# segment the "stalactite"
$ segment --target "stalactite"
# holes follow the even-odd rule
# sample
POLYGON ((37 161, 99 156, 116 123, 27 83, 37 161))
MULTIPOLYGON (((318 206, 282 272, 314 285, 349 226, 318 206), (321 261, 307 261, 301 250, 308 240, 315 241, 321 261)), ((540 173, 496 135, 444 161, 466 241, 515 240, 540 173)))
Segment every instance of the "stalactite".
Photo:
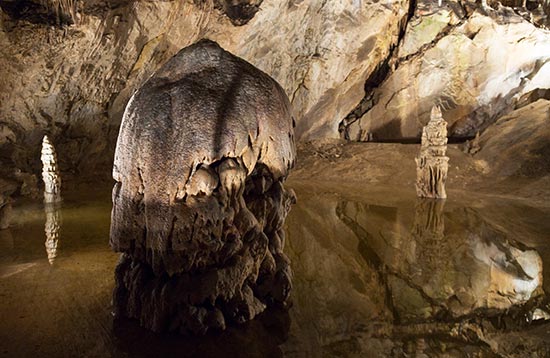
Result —
POLYGON ((447 176, 449 158, 445 155, 447 147, 447 123, 443 118, 439 106, 432 107, 430 122, 423 128, 421 143, 421 148, 419 156, 415 159, 417 166, 417 171, 416 190, 419 197, 444 199, 446 196, 445 184, 447 176))
POLYGON ((42 176, 45 185, 44 194, 44 202, 51 203, 61 201, 61 196, 60 192, 61 188, 61 180, 57 164, 57 158, 55 150, 47 135, 44 136, 42 144, 41 159, 43 165, 42 176))

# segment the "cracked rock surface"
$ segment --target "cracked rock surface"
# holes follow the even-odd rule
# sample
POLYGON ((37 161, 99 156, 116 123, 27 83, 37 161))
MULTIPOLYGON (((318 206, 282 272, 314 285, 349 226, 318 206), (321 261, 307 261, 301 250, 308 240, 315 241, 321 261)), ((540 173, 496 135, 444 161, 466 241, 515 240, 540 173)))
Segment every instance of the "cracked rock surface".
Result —
POLYGON ((203 333, 212 328, 223 329, 231 322, 241 323, 251 319, 270 305, 286 306, 291 286, 291 272, 287 256, 283 253, 284 239, 283 223, 291 204, 295 200, 293 192, 284 189, 283 182, 294 162, 295 151, 291 107, 284 91, 274 80, 248 63, 230 54, 211 41, 201 41, 182 50, 145 83, 133 96, 126 109, 117 145, 113 175, 115 181, 110 241, 113 249, 123 253, 116 270, 115 309, 117 314, 139 320, 142 325, 155 331, 173 331, 203 333))
POLYGON ((396 140, 406 138, 420 138, 422 128, 429 119, 429 111, 433 105, 440 105, 449 124, 449 137, 473 137, 478 131, 486 129, 500 117, 514 110, 530 97, 544 96, 550 84, 550 38, 546 29, 526 20, 511 9, 498 4, 493 7, 481 8, 464 1, 445 1, 440 8, 433 1, 419 1, 396 54, 390 61, 393 66, 384 78, 362 101, 363 109, 353 113, 343 122, 342 136, 351 140, 365 140, 364 133, 369 133, 374 140, 396 140))

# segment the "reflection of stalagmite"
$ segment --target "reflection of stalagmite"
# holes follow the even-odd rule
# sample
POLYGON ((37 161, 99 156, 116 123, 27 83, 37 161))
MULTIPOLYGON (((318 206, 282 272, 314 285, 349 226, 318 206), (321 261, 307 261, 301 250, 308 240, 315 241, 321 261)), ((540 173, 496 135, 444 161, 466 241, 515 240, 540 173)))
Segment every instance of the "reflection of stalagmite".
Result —
POLYGON ((416 200, 415 211, 415 215, 413 227, 411 231, 412 237, 417 244, 421 249, 417 254, 421 255, 427 265, 422 269, 428 272, 432 270, 442 270, 446 265, 446 258, 442 253, 442 246, 445 245, 444 235, 445 225, 443 213, 445 201, 421 198, 416 200))
POLYGON ((59 238, 59 234, 61 223, 60 216, 60 212, 56 206, 46 204, 44 209, 46 216, 45 229, 45 233, 46 239, 45 244, 48 260, 52 265, 57 255, 57 251, 59 238))
POLYGON ((417 166, 417 172, 416 189, 418 197, 435 198, 446 198, 445 183, 447 176, 449 158, 445 155, 447 147, 447 123, 442 117, 440 107, 432 107, 430 122, 423 128, 421 150, 419 156, 415 159, 417 166))
POLYGON ((55 150, 48 137, 49 136, 44 136, 42 144, 41 159, 43 165, 42 176, 45 185, 44 194, 44 201, 48 203, 60 201, 61 199, 60 191, 61 187, 61 180, 57 164, 57 158, 55 150))
POLYGON ((291 287, 291 272, 288 258, 283 251, 284 243, 283 223, 295 195, 284 188, 283 183, 294 161, 293 123, 290 104, 282 88, 270 77, 209 41, 202 41, 181 51, 167 63, 135 93, 125 111, 117 143, 113 174, 116 183, 114 188, 110 240, 113 250, 123 253, 115 273, 114 307, 116 316, 137 318, 142 325, 156 331, 205 332, 210 329, 224 329, 227 323, 241 323, 251 319, 271 305, 286 305, 291 287))
POLYGON ((413 237, 429 237, 439 241, 444 238, 444 231, 445 227, 443 214, 444 206, 444 201, 433 200, 429 199, 419 199, 416 201, 415 212, 415 217, 412 232, 413 237))
POLYGON ((422 275, 431 275, 434 283, 440 278, 433 272, 449 272, 453 270, 451 262, 448 255, 449 249, 449 241, 445 239, 444 200, 438 200, 423 198, 416 199, 414 222, 411 231, 411 237, 417 248, 415 269, 422 275))

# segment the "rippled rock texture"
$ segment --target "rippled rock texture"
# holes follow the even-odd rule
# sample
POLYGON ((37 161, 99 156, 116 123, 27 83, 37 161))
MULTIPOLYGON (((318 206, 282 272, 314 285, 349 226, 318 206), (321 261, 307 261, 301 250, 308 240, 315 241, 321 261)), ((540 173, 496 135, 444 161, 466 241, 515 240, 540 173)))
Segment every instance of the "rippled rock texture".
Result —
POLYGON ((230 322, 240 323, 251 319, 270 305, 287 305, 291 286, 291 272, 287 256, 283 253, 284 241, 283 223, 294 197, 293 193, 284 189, 283 182, 294 162, 295 151, 291 107, 284 91, 274 80, 248 63, 230 54, 211 41, 202 41, 180 51, 133 95, 125 111, 115 155, 111 247, 123 254, 117 268, 114 301, 117 314, 139 319, 142 325, 156 331, 204 332, 210 328, 223 329, 230 322))

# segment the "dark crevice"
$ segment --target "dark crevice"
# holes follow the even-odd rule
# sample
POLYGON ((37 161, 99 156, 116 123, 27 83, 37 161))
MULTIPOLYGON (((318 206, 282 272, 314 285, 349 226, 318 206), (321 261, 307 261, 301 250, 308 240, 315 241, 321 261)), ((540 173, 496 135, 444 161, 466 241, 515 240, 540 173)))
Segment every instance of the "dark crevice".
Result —
MULTIPOLYGON (((375 96, 375 91, 402 64, 412 60, 421 56, 430 49, 435 47, 443 38, 449 35, 452 31, 461 26, 469 19, 474 12, 474 8, 466 7, 459 1, 459 6, 452 10, 462 19, 453 25, 448 25, 440 31, 432 41, 423 45, 415 52, 403 57, 397 57, 397 50, 403 42, 407 27, 414 14, 416 6, 416 1, 409 2, 409 11, 407 16, 405 25, 400 27, 399 38, 397 44, 391 47, 389 54, 377 67, 365 83, 365 95, 359 104, 340 124, 339 129, 342 139, 351 140, 349 133, 349 126, 358 120, 374 107, 378 102, 375 96)), ((359 140, 382 142, 417 143, 419 139, 404 138, 397 140, 384 140, 380 138, 376 138, 370 133, 364 133, 359 140)), ((467 140, 470 136, 464 135, 460 137, 454 138, 454 142, 459 143, 467 140)), ((477 34, 477 32, 469 34, 469 38, 473 40, 477 34)))
POLYGON ((260 9, 260 6, 263 0, 214 0, 214 7, 224 12, 226 16, 230 19, 231 23, 236 26, 241 26, 247 24, 255 15, 260 9))
POLYGON ((380 62, 367 79, 364 87, 365 95, 358 105, 339 123, 339 131, 343 139, 350 140, 348 130, 349 125, 356 121, 373 107, 378 102, 374 97, 374 91, 388 78, 391 73, 396 70, 398 65, 395 60, 397 51, 404 39, 407 27, 415 12, 417 4, 417 0, 409 0, 409 5, 407 15, 402 18, 399 25, 398 41, 391 45, 389 49, 388 54, 384 60, 380 62))
POLYGON ((76 23, 76 14, 78 10, 78 1, 74 0, 0 0, 0 7, 12 20, 25 20, 31 23, 63 27, 61 26, 71 25, 76 23))

